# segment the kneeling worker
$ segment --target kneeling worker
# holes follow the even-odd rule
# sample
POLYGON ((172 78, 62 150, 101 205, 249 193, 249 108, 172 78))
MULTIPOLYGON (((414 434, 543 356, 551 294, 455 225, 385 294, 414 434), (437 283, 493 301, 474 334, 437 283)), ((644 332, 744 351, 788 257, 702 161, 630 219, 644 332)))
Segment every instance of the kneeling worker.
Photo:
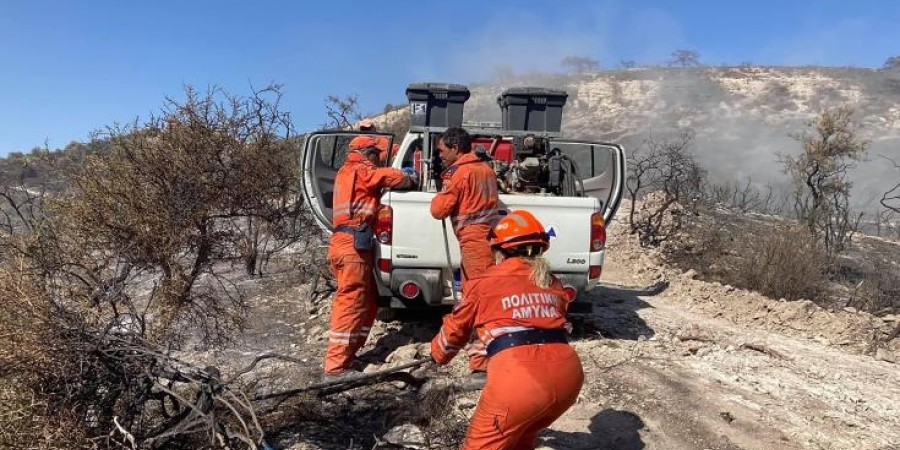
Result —
POLYGON ((518 210, 501 219, 491 230, 490 243, 498 264, 472 276, 463 288, 463 299, 444 320, 442 328, 431 342, 432 358, 439 364, 447 364, 469 340, 473 329, 486 346, 489 359, 487 370, 487 383, 469 428, 464 446, 465 450, 488 449, 534 449, 539 432, 548 427, 575 403, 585 376, 578 355, 567 342, 567 309, 569 301, 561 283, 549 270, 548 262, 541 256, 549 247, 549 237, 540 223, 530 212, 518 210))

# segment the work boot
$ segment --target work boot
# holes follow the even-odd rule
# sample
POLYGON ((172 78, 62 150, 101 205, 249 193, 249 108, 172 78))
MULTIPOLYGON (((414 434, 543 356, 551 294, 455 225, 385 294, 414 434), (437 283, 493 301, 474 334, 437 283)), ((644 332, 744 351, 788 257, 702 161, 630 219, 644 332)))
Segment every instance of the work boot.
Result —
POLYGON ((463 391, 476 391, 481 390, 485 387, 487 380, 487 376, 486 372, 480 371, 470 373, 470 375, 460 382, 459 389, 463 391))

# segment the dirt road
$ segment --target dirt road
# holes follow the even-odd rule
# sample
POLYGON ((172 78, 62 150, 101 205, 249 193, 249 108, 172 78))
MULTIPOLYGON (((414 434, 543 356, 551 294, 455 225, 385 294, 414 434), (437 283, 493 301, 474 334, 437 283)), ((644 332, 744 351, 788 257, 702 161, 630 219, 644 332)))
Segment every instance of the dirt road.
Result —
POLYGON ((603 312, 595 323, 600 330, 610 334, 610 340, 583 340, 575 344, 584 360, 588 381, 578 405, 555 424, 547 439, 547 449, 776 449, 785 448, 842 449, 887 449, 900 447, 900 371, 896 365, 869 357, 849 354, 814 341, 800 340, 773 333, 749 329, 687 310, 663 292, 656 295, 636 295, 627 289, 603 288, 598 296, 603 312))
MULTIPOLYGON (((809 322, 819 323, 816 314, 830 314, 822 311, 801 318, 783 314, 787 324, 766 317, 758 325, 744 326, 746 316, 731 320, 728 309, 743 309, 746 305, 727 305, 747 298, 743 293, 680 276, 660 282, 659 271, 647 270, 647 260, 613 250, 605 268, 604 286, 590 295, 597 307, 589 324, 607 339, 583 339, 575 344, 583 358, 588 380, 579 403, 555 424, 545 440, 545 449, 900 449, 900 365, 855 353, 821 336, 840 335, 860 321, 872 319, 837 312, 817 331, 809 322), (650 291, 632 285, 655 280, 659 283, 650 291), (794 334, 769 330, 793 326, 794 334), (726 294, 707 298, 704 290, 726 294), (722 304, 720 309, 710 307, 709 303, 722 304)), ((765 299, 774 310, 781 302, 765 299)), ((618 247, 626 246, 625 237, 619 237, 618 247)))
MULTIPOLYGON (((544 435, 541 449, 900 449, 900 365, 890 362, 898 356, 898 338, 874 349, 871 337, 885 334, 898 325, 896 316, 878 318, 862 313, 824 310, 806 302, 782 302, 714 283, 706 283, 664 267, 627 237, 612 232, 603 285, 588 296, 595 305, 593 314, 575 319, 574 345, 582 357, 587 380, 577 404, 544 435)), ((300 359, 302 364, 270 362, 253 376, 261 390, 301 386, 318 378, 326 340, 330 301, 308 302, 308 287, 286 284, 278 289, 262 288, 253 302, 250 328, 230 351, 192 353, 198 362, 218 364, 225 371, 244 365, 260 352, 275 351, 300 359)), ((393 428, 421 419, 421 394, 405 386, 384 386, 326 399, 287 404, 278 413, 286 419, 272 430, 275 447, 295 450, 401 448, 384 443, 383 437, 393 428)), ((371 369, 421 356, 439 324, 439 316, 415 322, 378 322, 364 352, 371 369)), ((479 394, 458 392, 448 400, 455 421, 443 425, 444 434, 460 433, 472 412, 479 394)), ((458 358, 437 377, 457 382, 466 372, 466 358, 458 358)), ((409 448, 448 448, 432 444, 410 444, 409 448)))

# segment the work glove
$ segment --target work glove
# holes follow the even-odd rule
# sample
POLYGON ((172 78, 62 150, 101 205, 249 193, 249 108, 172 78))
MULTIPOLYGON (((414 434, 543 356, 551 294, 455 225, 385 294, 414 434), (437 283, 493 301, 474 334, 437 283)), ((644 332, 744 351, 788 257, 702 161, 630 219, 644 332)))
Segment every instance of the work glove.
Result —
POLYGON ((400 170, 404 172, 404 174, 408 176, 417 187, 419 185, 420 179, 419 175, 413 167, 405 167, 400 170))

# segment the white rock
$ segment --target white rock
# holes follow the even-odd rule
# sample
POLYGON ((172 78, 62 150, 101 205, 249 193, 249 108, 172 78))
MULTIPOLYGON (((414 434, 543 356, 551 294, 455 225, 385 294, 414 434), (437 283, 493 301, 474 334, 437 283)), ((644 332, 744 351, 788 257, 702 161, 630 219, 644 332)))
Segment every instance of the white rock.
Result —
POLYGON ((875 358, 878 360, 887 362, 892 363, 896 363, 896 355, 892 351, 885 349, 878 349, 876 352, 875 358))
POLYGON ((457 400, 457 407, 462 410, 468 410, 473 409, 477 406, 477 402, 473 399, 464 397, 457 400))
POLYGON ((406 362, 413 361, 418 355, 418 348, 417 344, 409 344, 398 348, 387 357, 386 360, 387 363, 391 363, 406 362))
POLYGON ((419 427, 411 424, 404 424, 393 428, 381 438, 388 443, 410 449, 422 449, 426 448, 426 443, 424 435, 419 427))

